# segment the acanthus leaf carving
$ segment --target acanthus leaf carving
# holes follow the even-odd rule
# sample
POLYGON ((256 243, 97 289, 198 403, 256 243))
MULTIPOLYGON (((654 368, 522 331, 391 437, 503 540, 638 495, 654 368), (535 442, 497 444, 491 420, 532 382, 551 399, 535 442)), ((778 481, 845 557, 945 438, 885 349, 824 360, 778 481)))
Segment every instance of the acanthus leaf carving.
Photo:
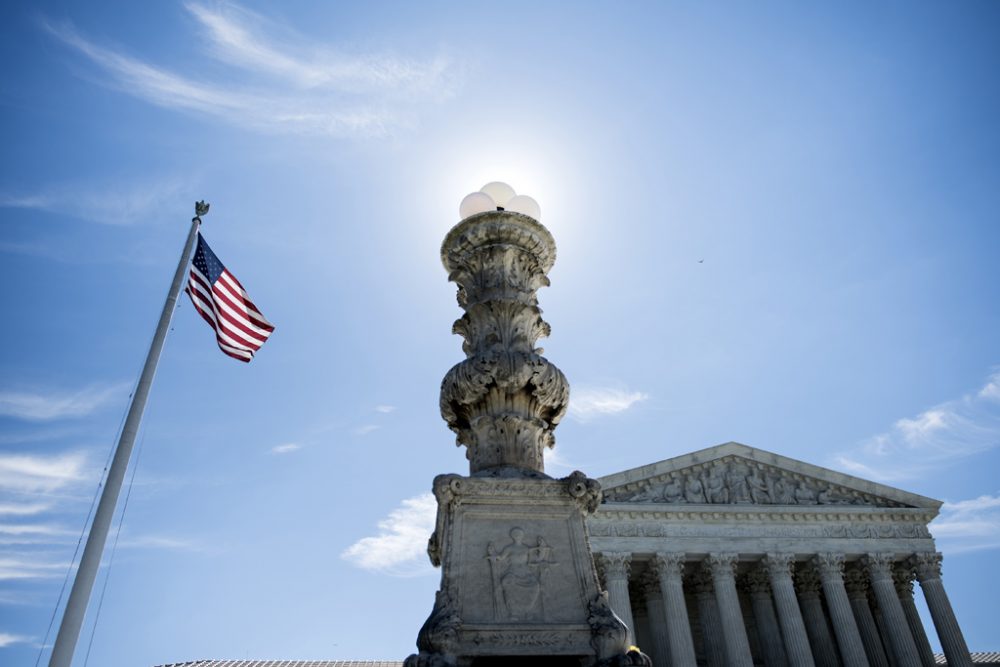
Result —
POLYGON ((599 660, 607 660, 626 652, 627 630, 625 623, 614 613, 609 604, 607 592, 599 592, 588 604, 588 622, 591 628, 591 644, 599 660))
POLYGON ((420 629, 417 639, 417 645, 421 654, 430 654, 453 655, 458 648, 459 634, 462 627, 462 622, 456 611, 452 599, 446 590, 439 590, 436 594, 435 604, 431 614, 420 629))
POLYGON ((463 350, 468 358, 450 369, 442 382, 440 403, 441 415, 456 435, 456 444, 468 447, 467 455, 473 475, 499 468, 544 473, 543 449, 554 445, 553 430, 567 411, 570 386, 561 371, 542 356, 535 342, 550 332, 537 305, 536 290, 548 284, 546 274, 555 259, 555 244, 547 230, 532 218, 511 212, 491 212, 468 217, 451 231, 442 245, 442 260, 449 271, 449 279, 458 283, 458 303, 467 312, 453 325, 453 331, 463 337, 463 350))

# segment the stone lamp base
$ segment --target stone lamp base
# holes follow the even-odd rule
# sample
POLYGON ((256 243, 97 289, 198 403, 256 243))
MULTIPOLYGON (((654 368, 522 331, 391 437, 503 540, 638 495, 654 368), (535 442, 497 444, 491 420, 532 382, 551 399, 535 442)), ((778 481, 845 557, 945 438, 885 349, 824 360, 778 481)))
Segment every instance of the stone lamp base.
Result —
POLYGON ((435 478, 434 491, 438 501, 437 526, 427 549, 434 566, 442 566, 442 580, 433 611, 418 635, 419 654, 408 657, 405 667, 482 667, 501 664, 505 657, 524 665, 536 660, 547 665, 563 664, 584 667, 625 663, 626 631, 624 623, 612 612, 599 585, 591 553, 584 520, 600 504, 600 486, 577 471, 565 479, 495 478, 442 475, 435 478))

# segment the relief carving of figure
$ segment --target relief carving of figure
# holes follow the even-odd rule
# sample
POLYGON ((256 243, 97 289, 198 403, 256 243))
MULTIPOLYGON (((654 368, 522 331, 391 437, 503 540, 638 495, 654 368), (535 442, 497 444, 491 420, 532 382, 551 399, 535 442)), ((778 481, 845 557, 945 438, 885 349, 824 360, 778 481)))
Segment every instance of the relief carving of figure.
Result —
POLYGON ((672 472, 669 480, 663 488, 663 500, 668 503, 682 503, 686 502, 684 495, 683 485, 676 472, 672 472))
POLYGON ((706 491, 706 495, 709 503, 718 504, 724 504, 729 502, 729 491, 725 485, 724 468, 720 466, 714 466, 705 477, 704 484, 706 491))
POLYGON ((804 484, 806 483, 799 483, 794 492, 795 499, 798 504, 809 505, 817 504, 817 497, 815 492, 804 484))
POLYGON ((691 474, 686 477, 684 489, 684 497, 688 503, 703 504, 707 502, 702 482, 695 474, 691 474))
POLYGON ((828 486, 820 491, 817 497, 818 504, 831 505, 850 504, 852 500, 847 497, 836 493, 831 486, 828 486))
POLYGON ((767 481, 757 468, 753 468, 750 475, 746 477, 746 482, 749 488, 749 492, 753 503, 760 504, 767 504, 771 502, 767 481))
POLYGON ((779 477, 774 480, 772 497, 775 504, 788 505, 796 504, 791 484, 782 477, 779 477))
POLYGON ((730 502, 735 503, 750 503, 751 499, 749 486, 747 482, 747 469, 741 465, 732 465, 726 474, 726 480, 730 495, 730 502))
POLYGON ((663 502, 662 489, 654 486, 649 486, 629 496, 627 500, 630 502, 642 502, 646 501, 659 502, 663 502))
POLYGON ((543 537, 539 536, 534 547, 524 543, 524 530, 515 526, 510 532, 511 542, 498 552, 492 542, 488 545, 486 558, 489 562, 493 579, 494 613, 498 619, 514 621, 528 621, 543 620, 545 615, 542 594, 544 575, 550 567, 558 564, 551 559, 553 548, 547 544, 543 537))

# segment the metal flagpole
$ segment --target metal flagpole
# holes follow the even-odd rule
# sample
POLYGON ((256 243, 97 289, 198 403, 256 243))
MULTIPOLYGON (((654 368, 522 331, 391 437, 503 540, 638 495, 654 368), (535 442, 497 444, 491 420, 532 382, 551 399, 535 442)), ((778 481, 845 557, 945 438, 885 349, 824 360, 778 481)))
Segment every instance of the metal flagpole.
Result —
POLYGON ((49 667, 70 667, 92 590, 123 481, 168 329, 178 296, 186 274, 190 255, 196 239, 202 216, 208 212, 209 205, 202 201, 195 204, 196 212, 149 350, 120 435, 106 482, 95 514, 76 576, 67 603, 49 662, 49 667))

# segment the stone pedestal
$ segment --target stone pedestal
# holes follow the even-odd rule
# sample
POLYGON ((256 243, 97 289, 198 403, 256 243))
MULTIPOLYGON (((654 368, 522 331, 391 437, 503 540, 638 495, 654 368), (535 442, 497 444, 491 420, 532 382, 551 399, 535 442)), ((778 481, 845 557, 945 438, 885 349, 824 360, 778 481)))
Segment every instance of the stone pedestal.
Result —
MULTIPOLYGON (((623 653, 626 628, 611 612, 605 595, 599 590, 595 568, 587 544, 584 519, 599 503, 599 489, 579 472, 565 479, 493 479, 442 475, 435 479, 434 489, 439 505, 437 528, 428 547, 433 561, 442 565, 442 583, 434 611, 417 636, 422 656, 435 656, 443 664, 472 665, 477 657, 573 656, 588 664, 623 653)), ((423 664, 418 657, 413 664, 423 664)))
POLYGON ((418 653, 407 658, 405 667, 476 667, 505 664, 590 665, 626 664, 627 630, 600 589, 584 521, 602 501, 599 484, 578 472, 558 481, 545 474, 543 452, 555 443, 553 431, 568 407, 569 385, 561 371, 534 344, 549 332, 537 304, 536 289, 549 284, 546 274, 555 262, 555 244, 547 229, 534 219, 520 213, 499 211, 474 214, 451 229, 442 246, 441 257, 450 279, 458 284, 458 303, 465 313, 452 327, 464 340, 466 359, 454 366, 442 380, 440 413, 468 455, 471 476, 440 475, 433 484, 438 503, 437 526, 427 549, 433 565, 442 567, 441 585, 432 613, 418 634, 418 653))

